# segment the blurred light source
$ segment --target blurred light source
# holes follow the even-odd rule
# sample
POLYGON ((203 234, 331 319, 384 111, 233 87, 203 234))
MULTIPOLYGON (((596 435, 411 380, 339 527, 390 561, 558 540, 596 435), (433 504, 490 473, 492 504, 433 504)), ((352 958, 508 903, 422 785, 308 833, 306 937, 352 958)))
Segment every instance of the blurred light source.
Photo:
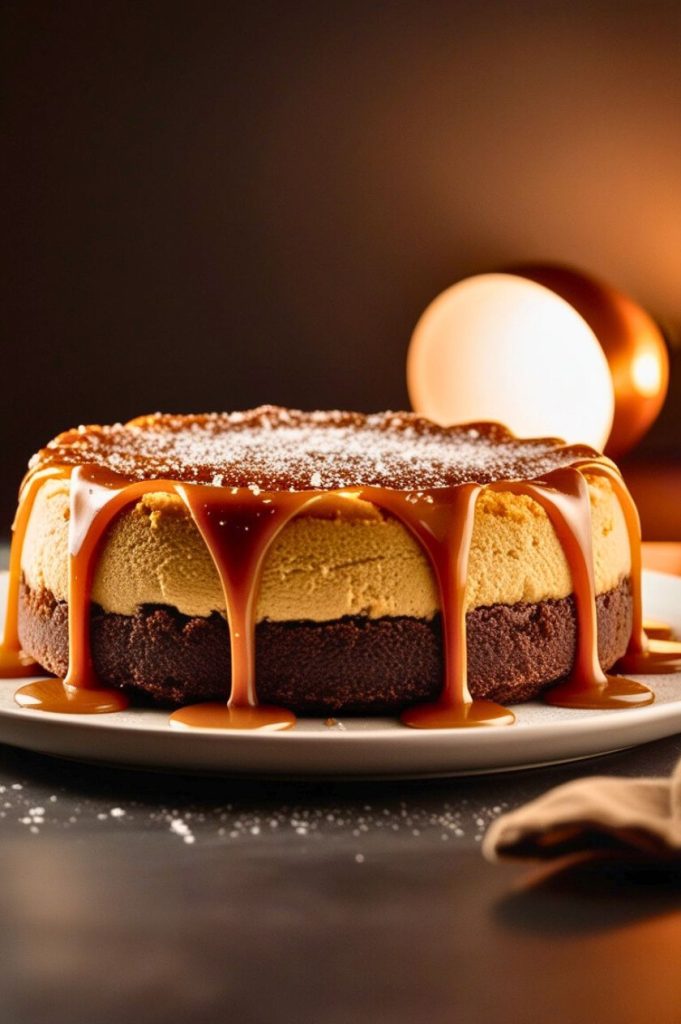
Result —
POLYGON ((502 421, 520 436, 560 436, 571 442, 586 442, 600 449, 605 443, 613 421, 614 395, 607 362, 590 326, 568 303, 541 284, 513 275, 497 273, 480 275, 460 282, 441 294, 427 309, 416 326, 408 356, 408 385, 413 408, 440 423, 490 419, 502 421))
POLYGON ((635 389, 642 397, 654 397, 660 392, 662 377, 662 369, 659 361, 653 352, 642 352, 633 359, 631 364, 632 382, 635 389))
POLYGON ((633 446, 653 422, 663 403, 668 383, 669 361, 663 336, 650 316, 627 296, 583 273, 556 264, 520 265, 502 273, 482 274, 459 282, 438 296, 421 316, 412 337, 407 364, 408 391, 415 410, 441 423, 492 418, 506 423, 517 435, 554 435, 571 442, 583 442, 616 456, 633 446))

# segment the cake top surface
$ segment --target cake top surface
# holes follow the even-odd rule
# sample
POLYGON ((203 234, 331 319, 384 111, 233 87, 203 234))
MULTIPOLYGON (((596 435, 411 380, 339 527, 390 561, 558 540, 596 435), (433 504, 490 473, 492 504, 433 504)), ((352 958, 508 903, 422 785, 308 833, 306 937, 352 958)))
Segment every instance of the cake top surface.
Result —
POLYGON ((80 427, 59 435, 30 460, 31 470, 53 464, 68 466, 95 465, 133 481, 161 479, 265 490, 330 490, 355 486, 378 487, 405 490, 442 488, 460 484, 535 479, 555 469, 569 466, 580 458, 601 458, 597 452, 586 445, 567 445, 555 438, 517 439, 505 426, 490 422, 441 427, 410 412, 369 414, 333 411, 304 412, 267 405, 243 412, 190 415, 152 414, 121 425, 80 427))

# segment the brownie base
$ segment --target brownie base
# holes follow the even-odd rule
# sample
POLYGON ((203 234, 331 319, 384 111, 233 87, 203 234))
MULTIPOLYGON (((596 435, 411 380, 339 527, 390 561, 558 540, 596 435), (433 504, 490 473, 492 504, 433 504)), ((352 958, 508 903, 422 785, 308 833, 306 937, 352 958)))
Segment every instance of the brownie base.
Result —
MULTIPOLYGON (((414 703, 436 699, 443 683, 440 616, 431 621, 405 617, 375 618, 351 617, 331 622, 260 622, 256 628, 257 692, 261 701, 286 706, 301 714, 392 713, 414 703)), ((231 670, 227 624, 217 612, 208 618, 190 618, 169 607, 143 606, 132 616, 109 613, 94 605, 90 619, 93 662, 102 681, 168 707, 226 697, 231 670)), ((508 704, 530 699, 565 676, 573 665, 576 643, 576 618, 573 597, 531 604, 497 605, 472 610, 466 616, 469 684, 471 695, 508 704)), ((33 591, 23 584, 20 595, 19 634, 23 648, 46 670, 62 677, 68 668, 68 628, 66 603, 56 601, 49 591, 33 591)), ((632 605, 629 579, 625 579, 614 589, 597 597, 598 645, 601 664, 607 671, 625 652, 632 627, 632 605)))

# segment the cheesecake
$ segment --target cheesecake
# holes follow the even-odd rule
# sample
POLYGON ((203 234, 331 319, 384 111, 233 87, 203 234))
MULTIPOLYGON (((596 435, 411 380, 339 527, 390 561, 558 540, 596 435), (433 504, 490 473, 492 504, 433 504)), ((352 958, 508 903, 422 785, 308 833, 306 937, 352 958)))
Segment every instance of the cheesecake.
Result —
POLYGON ((199 509, 220 509, 214 528, 229 529, 230 503, 248 499, 255 527, 283 501, 297 502, 260 550, 248 607, 254 638, 253 692, 260 703, 283 706, 300 715, 391 714, 441 698, 445 676, 447 617, 442 567, 433 556, 427 514, 450 494, 469 493, 465 551, 455 604, 464 627, 466 687, 472 699, 512 704, 538 697, 571 675, 586 614, 577 604, 574 559, 578 556, 590 579, 590 611, 600 667, 606 672, 625 654, 631 637, 634 603, 632 535, 616 467, 591 449, 550 438, 520 439, 495 422, 443 427, 410 413, 312 412, 265 407, 241 413, 145 416, 123 425, 81 427, 58 436, 33 458, 23 490, 32 489, 19 558, 18 635, 22 649, 49 673, 66 676, 74 651, 68 616, 75 552, 112 493, 118 496, 116 509, 88 556, 88 645, 97 680, 143 701, 170 708, 228 698, 235 625, 230 616, 229 587, 199 509), (558 524, 558 496, 582 514, 582 535, 577 556, 558 524))

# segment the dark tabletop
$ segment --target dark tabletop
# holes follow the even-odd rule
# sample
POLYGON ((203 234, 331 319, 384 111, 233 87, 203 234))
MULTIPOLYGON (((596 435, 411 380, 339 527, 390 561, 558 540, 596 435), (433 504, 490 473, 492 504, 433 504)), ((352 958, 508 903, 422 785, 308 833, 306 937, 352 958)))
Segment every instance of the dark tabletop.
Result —
POLYGON ((116 1024, 178 1021, 297 1022, 397 1024, 567 1022, 680 1024, 681 1012, 681 878, 658 866, 594 863, 551 874, 519 865, 489 865, 480 854, 481 839, 490 820, 561 782, 593 773, 638 776, 668 774, 681 752, 681 736, 616 754, 567 766, 475 778, 420 782, 300 784, 173 776, 80 765, 0 746, 0 1021, 4 1024, 116 1024))

